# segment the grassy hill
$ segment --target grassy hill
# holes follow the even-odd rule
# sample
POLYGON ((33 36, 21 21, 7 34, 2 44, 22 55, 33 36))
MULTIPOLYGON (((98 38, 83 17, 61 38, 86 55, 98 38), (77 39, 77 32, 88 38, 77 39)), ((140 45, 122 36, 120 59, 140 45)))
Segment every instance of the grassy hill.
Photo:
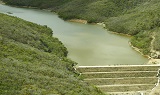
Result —
POLYGON ((105 22, 106 26, 107 29, 111 31, 132 35, 134 36, 131 40, 132 45, 139 48, 142 53, 149 55, 155 55, 152 57, 159 58, 160 58, 160 55, 156 54, 157 53, 156 51, 160 52, 160 39, 159 35, 160 25, 160 1, 158 0, 37 0, 39 1, 33 0, 26 0, 22 1, 18 0, 1 0, 3 1, 7 4, 19 6, 31 6, 41 8, 45 8, 50 9, 58 13, 60 17, 66 20, 69 19, 74 19, 74 18, 87 20, 90 23, 101 22, 105 22), (153 41, 154 40, 153 44, 151 44, 152 39, 153 41), (155 39, 153 39, 154 35, 155 39), (150 50, 154 50, 154 52, 152 51, 150 50))
POLYGON ((75 71, 73 66, 77 64, 66 58, 67 54, 67 50, 61 42, 56 38, 52 37, 52 30, 46 26, 42 26, 28 22, 18 18, 5 15, 6 14, 0 14, 0 95, 103 95, 97 88, 90 86, 86 83, 82 81, 78 78, 78 73, 75 71))

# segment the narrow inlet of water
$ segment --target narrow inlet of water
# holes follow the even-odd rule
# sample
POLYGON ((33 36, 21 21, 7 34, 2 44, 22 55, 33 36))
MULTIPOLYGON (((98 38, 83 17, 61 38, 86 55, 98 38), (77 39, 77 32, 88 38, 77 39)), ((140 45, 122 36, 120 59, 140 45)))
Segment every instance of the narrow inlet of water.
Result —
POLYGON ((144 64, 148 62, 148 59, 142 56, 131 48, 128 43, 129 41, 129 37, 126 37, 118 35, 113 34, 102 28, 101 26, 97 25, 83 24, 71 22, 64 21, 58 17, 59 16, 55 14, 47 11, 37 9, 19 8, 9 6, 0 4, 0 13, 6 13, 4 14, 11 13, 13 13, 9 15, 18 17, 28 21, 42 25, 46 25, 52 29, 53 31, 53 36, 58 38, 61 42, 62 41, 67 48, 69 52, 68 57, 69 58, 78 63, 79 66, 84 66, 105 65, 133 65, 144 64))

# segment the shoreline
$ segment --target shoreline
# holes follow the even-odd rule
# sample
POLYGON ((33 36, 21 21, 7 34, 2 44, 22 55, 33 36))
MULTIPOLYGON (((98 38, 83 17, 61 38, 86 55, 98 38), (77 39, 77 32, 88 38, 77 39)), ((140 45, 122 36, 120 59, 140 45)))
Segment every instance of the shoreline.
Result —
POLYGON ((120 35, 121 36, 132 37, 132 35, 121 33, 110 31, 106 29, 107 31, 113 34, 120 35))
POLYGON ((5 5, 5 3, 0 0, 0 4, 5 5))
POLYGON ((145 55, 141 52, 139 48, 135 47, 130 43, 132 42, 129 42, 130 47, 139 53, 143 56, 147 58, 148 58, 148 62, 144 64, 153 65, 160 65, 160 59, 157 59, 152 57, 148 55, 145 55))
POLYGON ((79 23, 87 24, 88 23, 87 20, 77 19, 69 19, 71 20, 66 20, 66 21, 79 23))
MULTIPOLYGON (((157 60, 159 59, 155 59, 148 55, 144 55, 140 50, 139 48, 135 47, 129 42, 129 46, 133 49, 139 53, 143 56, 148 58, 150 60, 145 64, 152 64, 156 62, 153 60, 157 60)), ((79 19, 75 19, 77 18, 68 20, 65 21, 73 22, 77 23, 88 24, 88 20, 87 22, 87 20, 79 19)), ((56 13, 52 11, 53 10, 47 9, 41 9, 37 7, 25 6, 15 6, 13 7, 26 8, 38 9, 51 12, 56 13)), ((107 31, 113 34, 120 35, 121 36, 132 37, 132 36, 128 34, 120 33, 111 31, 107 31)), ((89 23, 90 24, 96 24, 101 26, 107 30, 108 29, 104 27, 106 27, 104 23, 105 22, 101 22, 99 23, 89 23)), ((6 5, 4 2, 0 1, 0 4, 2 4, 6 5)), ((160 61, 157 62, 160 64, 160 61)), ((13 5, 8 5, 11 6, 13 5)))
MULTIPOLYGON (((142 55, 143 57, 146 57, 148 59, 148 62, 143 65, 147 65, 148 63, 149 65, 159 65, 160 64, 160 59, 156 59, 151 57, 151 56, 148 55, 145 55, 140 51, 140 49, 136 47, 135 47, 131 44, 131 42, 128 42, 129 45, 134 50, 139 53, 140 55, 142 55)), ((70 20, 66 20, 70 22, 76 22, 77 23, 87 24, 87 20, 82 20, 82 19, 70 19, 70 20)), ((125 36, 125 37, 132 37, 132 35, 129 35, 130 34, 118 33, 119 32, 107 31, 113 34, 115 34, 120 36, 125 36)), ((105 29, 108 30, 105 28, 105 24, 103 22, 102 23, 93 23, 93 24, 96 24, 104 27, 103 28, 105 28, 105 29)), ((92 24, 92 23, 91 23, 92 24)))
POLYGON ((145 55, 141 52, 139 48, 135 47, 130 43, 132 42, 129 42, 130 47, 139 53, 143 56, 149 59, 151 59, 151 56, 147 55, 145 55))
POLYGON ((65 21, 72 22, 85 24, 98 25, 102 26, 104 28, 107 26, 103 23, 105 22, 92 23, 88 23, 88 21, 83 19, 79 19, 73 18, 75 19, 70 19, 65 21))
MULTIPOLYGON (((37 9, 41 9, 37 7, 25 6, 19 6, 13 5, 9 5, 0 0, 0 4, 4 5, 11 6, 19 8, 26 8, 37 9)), ((43 9, 42 8, 42 10, 43 10, 43 9)))
MULTIPOLYGON (((160 59, 157 59, 152 57, 148 55, 144 55, 140 50, 139 48, 135 47, 130 43, 132 42, 128 42, 129 46, 134 50, 139 53, 141 54, 139 55, 143 55, 141 56, 148 58, 148 62, 144 64, 147 65, 145 64, 154 65, 160 65, 160 59)), ((131 37, 132 37, 132 35, 128 35, 128 34, 121 33, 110 31, 109 32, 111 33, 122 36, 131 37)))

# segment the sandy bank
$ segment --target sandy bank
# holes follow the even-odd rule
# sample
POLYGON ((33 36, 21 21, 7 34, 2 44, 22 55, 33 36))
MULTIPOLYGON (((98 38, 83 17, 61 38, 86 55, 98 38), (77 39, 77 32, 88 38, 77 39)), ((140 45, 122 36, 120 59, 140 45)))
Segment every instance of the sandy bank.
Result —
POLYGON ((132 36, 128 34, 121 33, 110 31, 109 30, 110 33, 123 36, 130 37, 132 36))
POLYGON ((67 20, 70 22, 74 22, 87 24, 87 20, 76 19, 67 20))
POLYGON ((151 58, 147 64, 156 64, 160 65, 160 59, 155 59, 151 58))

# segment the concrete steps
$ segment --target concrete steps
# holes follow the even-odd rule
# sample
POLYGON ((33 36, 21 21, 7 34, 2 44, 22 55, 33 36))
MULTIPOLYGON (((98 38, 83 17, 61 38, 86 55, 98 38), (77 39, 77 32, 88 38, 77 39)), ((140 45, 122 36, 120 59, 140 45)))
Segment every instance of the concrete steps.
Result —
POLYGON ((122 71, 154 71, 158 70, 158 69, 160 66, 156 65, 119 65, 115 66, 80 66, 77 68, 76 69, 80 72, 110 72, 117 71, 115 72, 122 71))
POLYGON ((82 73, 81 75, 85 78, 116 78, 131 77, 149 77, 147 76, 152 77, 156 77, 157 71, 153 71, 149 72, 148 71, 146 72, 142 71, 144 72, 138 71, 140 72, 133 72, 129 71, 127 72, 90 72, 82 73))
POLYGON ((128 84, 126 85, 100 85, 96 86, 99 88, 104 92, 117 92, 122 91, 120 92, 134 91, 139 91, 152 90, 150 89, 154 88, 155 85, 153 84, 136 84, 132 85, 128 84))
POLYGON ((109 92, 105 94, 109 94, 108 93, 111 95, 148 95, 148 92, 149 94, 151 90, 146 90, 148 91, 136 91, 138 92, 133 91, 121 92, 109 92))
POLYGON ((112 85, 117 84, 115 85, 126 84, 153 84, 157 82, 157 78, 155 77, 135 77, 137 78, 133 77, 135 78, 129 77, 125 78, 96 78, 84 79, 85 81, 91 84, 96 85, 112 85))
POLYGON ((143 93, 143 95, 148 95, 148 94, 155 86, 158 80, 156 76, 157 76, 157 72, 160 67, 160 66, 156 65, 133 65, 129 66, 129 65, 124 66, 120 65, 121 66, 90 66, 84 67, 86 66, 81 66, 75 69, 81 73, 81 77, 88 83, 92 84, 96 86, 103 91, 103 92, 108 93, 111 95, 142 95, 139 93, 143 93))

